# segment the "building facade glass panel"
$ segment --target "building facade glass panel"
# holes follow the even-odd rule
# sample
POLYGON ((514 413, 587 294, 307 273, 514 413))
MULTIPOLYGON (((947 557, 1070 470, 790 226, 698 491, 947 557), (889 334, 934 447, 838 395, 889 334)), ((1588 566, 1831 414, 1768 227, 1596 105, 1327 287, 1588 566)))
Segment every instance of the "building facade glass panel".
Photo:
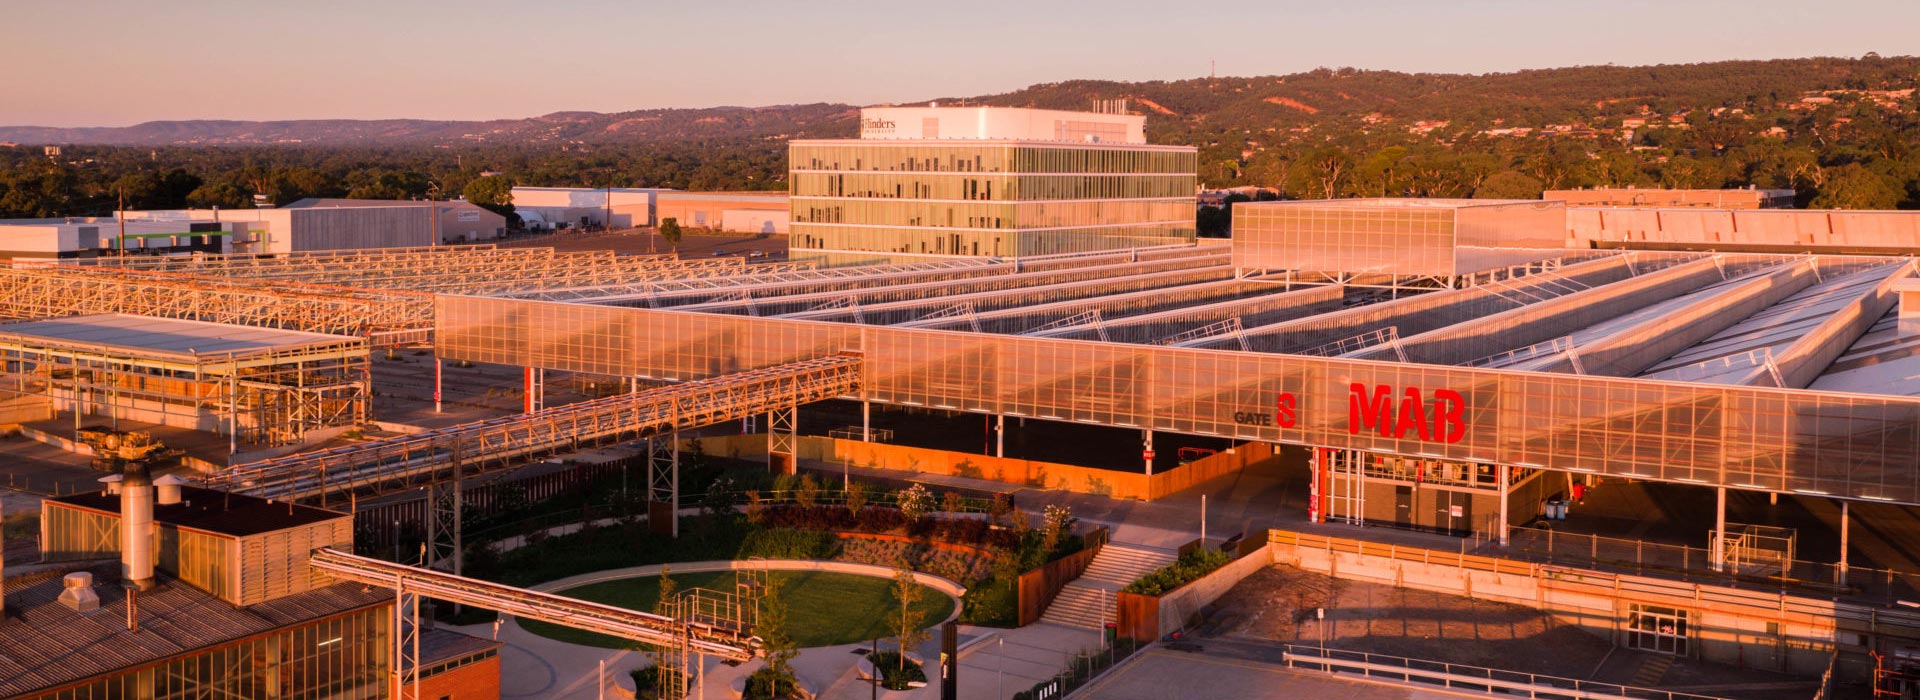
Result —
POLYGON ((1197 156, 1192 148, 1157 146, 1021 142, 845 141, 797 141, 790 145, 792 238, 797 248, 972 256, 1025 256, 1188 243, 1193 240, 1197 156))
POLYGON ((391 608, 379 607, 323 620, 94 680, 80 685, 34 696, 34 700, 184 700, 206 698, 278 698, 284 700, 374 700, 389 697, 389 665, 392 651, 389 639, 391 608))
POLYGON ((1920 503, 1920 399, 1407 364, 1186 348, 1113 346, 1073 340, 980 336, 959 332, 706 315, 648 309, 606 309, 597 322, 622 326, 632 349, 615 357, 595 345, 550 346, 536 356, 523 341, 530 326, 570 305, 520 300, 440 297, 437 340, 447 359, 668 379, 696 379, 850 351, 867 358, 862 394, 875 401, 999 413, 1441 459, 1920 503))

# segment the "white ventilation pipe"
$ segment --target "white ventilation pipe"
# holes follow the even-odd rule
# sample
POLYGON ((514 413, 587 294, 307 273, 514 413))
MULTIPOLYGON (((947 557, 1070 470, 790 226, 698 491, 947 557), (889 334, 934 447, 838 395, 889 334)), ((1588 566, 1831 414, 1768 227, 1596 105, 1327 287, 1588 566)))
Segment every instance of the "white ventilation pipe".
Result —
POLYGON ((153 512, 155 500, 153 484, 144 465, 128 464, 125 469, 120 489, 121 499, 122 578, 126 586, 149 591, 154 585, 154 529, 153 512))

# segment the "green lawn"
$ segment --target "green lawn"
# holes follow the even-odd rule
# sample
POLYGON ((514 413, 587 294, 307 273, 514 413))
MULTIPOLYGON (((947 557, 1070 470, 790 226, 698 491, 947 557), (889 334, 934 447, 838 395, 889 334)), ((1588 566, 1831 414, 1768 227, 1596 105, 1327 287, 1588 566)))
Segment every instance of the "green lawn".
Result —
MULTIPOLYGON (((891 579, 832 572, 804 571, 775 571, 770 574, 784 583, 781 594, 789 609, 789 632, 800 647, 817 647, 868 641, 889 636, 885 621, 889 606, 896 606, 889 591, 891 579)), ((591 584, 557 592, 566 596, 638 610, 652 611, 659 596, 658 577, 644 577, 591 584)), ((535 634, 570 643, 609 648, 637 648, 630 641, 522 618, 517 623, 535 634)), ((943 593, 923 586, 921 600, 913 608, 924 628, 945 620, 953 610, 954 601, 943 593)), ((696 587, 725 591, 734 589, 735 573, 727 572, 671 574, 679 590, 696 587)))

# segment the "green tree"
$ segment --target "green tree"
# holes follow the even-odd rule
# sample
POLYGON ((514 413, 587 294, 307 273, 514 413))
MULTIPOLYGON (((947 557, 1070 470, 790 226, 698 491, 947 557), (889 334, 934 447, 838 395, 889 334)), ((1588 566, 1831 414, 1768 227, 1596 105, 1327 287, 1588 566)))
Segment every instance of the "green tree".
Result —
POLYGON ((1301 188, 1309 198, 1331 199, 1340 196, 1342 183, 1353 166, 1352 158, 1345 150, 1336 146, 1328 146, 1316 150, 1307 156, 1304 167, 1297 170, 1305 179, 1305 187, 1301 188))
POLYGON ((1488 177, 1473 193, 1473 199, 1539 199, 1544 191, 1542 183, 1538 180, 1523 173, 1507 170, 1488 177))
MULTIPOLYGON (((683 696, 684 692, 671 692, 669 685, 685 677, 678 665, 680 660, 670 647, 662 645, 647 647, 654 662, 656 691, 657 696, 678 698, 683 696)), ((663 565, 659 573, 658 584, 659 593, 652 612, 663 617, 676 617, 678 613, 675 603, 677 584, 670 576, 671 565, 663 565)))
POLYGON ((251 207, 251 194, 232 182, 218 182, 205 184, 194 190, 187 196, 187 204, 198 207, 219 207, 231 209, 251 207))
POLYGON ((664 241, 676 251, 683 238, 683 232, 676 218, 672 217, 662 219, 657 231, 664 241))
POLYGON ((896 633, 900 660, 900 669, 904 671, 909 648, 916 647, 928 638, 929 632, 919 626, 919 616, 912 611, 912 607, 919 602, 924 594, 924 590, 918 583, 911 570, 903 564, 896 569, 890 593, 899 606, 897 610, 888 612, 888 627, 896 633))
POLYGON ((513 181, 504 175, 491 175, 474 179, 468 182, 463 191, 463 195, 468 202, 502 215, 510 217, 514 215, 514 209, 512 193, 513 181))
POLYGON ((1810 203, 1810 208, 1823 209, 1894 209, 1902 199, 1902 193, 1885 177, 1856 163, 1851 163, 1837 169, 1831 169, 1826 180, 1810 203))
MULTIPOLYGON (((790 662, 799 654, 799 649, 789 630, 789 609, 783 598, 783 579, 770 576, 761 597, 758 617, 753 632, 763 640, 763 653, 775 688, 787 685, 795 678, 790 662)), ((768 694, 777 697, 777 692, 768 694)))

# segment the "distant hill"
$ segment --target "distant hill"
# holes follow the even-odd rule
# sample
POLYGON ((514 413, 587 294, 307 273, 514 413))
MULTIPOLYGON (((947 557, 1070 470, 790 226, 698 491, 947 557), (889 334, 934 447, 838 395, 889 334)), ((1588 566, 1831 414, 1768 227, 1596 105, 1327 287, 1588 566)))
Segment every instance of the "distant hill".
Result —
POLYGON ((126 127, 63 128, 24 126, 0 126, 0 141, 37 144, 160 146, 165 145, 281 145, 370 146, 405 145, 587 143, 592 144, 714 140, 783 139, 841 131, 853 122, 858 111, 847 105, 814 104, 748 108, 732 107, 648 110, 607 114, 588 112, 560 112, 532 118, 485 121, 354 120, 225 121, 221 120, 157 121, 126 127))
MULTIPOLYGON (((1448 131, 1499 125, 1530 127, 1617 119, 1647 110, 1666 115, 1693 109, 1731 108, 1767 110, 1789 105, 1816 91, 1900 89, 1920 84, 1920 58, 1870 56, 1863 59, 1817 58, 1626 67, 1588 66, 1473 75, 1322 69, 1293 75, 1142 82, 1081 80, 1037 85, 998 95, 938 98, 942 103, 1084 109, 1097 99, 1131 98, 1134 111, 1149 115, 1150 136, 1158 142, 1214 145, 1207 134, 1251 133, 1347 122, 1449 122, 1448 131)), ((615 113, 563 112, 524 119, 484 121, 377 120, 221 121, 161 121, 114 128, 0 127, 0 140, 31 144, 194 145, 509 145, 743 141, 852 135, 856 130, 854 105, 810 104, 747 108, 663 109, 615 113)))

